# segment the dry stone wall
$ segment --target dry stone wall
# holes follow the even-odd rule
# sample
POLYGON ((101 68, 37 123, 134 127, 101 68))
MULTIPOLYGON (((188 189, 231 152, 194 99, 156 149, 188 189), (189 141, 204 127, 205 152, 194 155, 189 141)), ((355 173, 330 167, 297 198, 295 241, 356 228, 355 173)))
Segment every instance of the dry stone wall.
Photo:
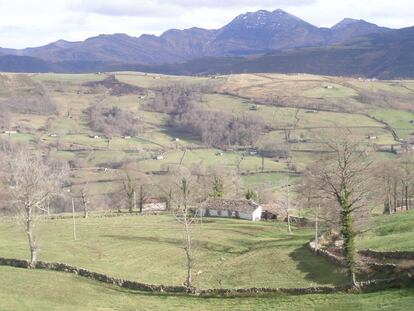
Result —
MULTIPOLYGON (((360 283, 358 290, 349 286, 327 286, 300 288, 254 288, 232 289, 221 288, 215 289, 205 289, 189 288, 181 286, 154 285, 112 277, 104 274, 91 271, 62 263, 52 263, 40 261, 35 264, 34 269, 41 269, 75 274, 86 278, 132 290, 146 292, 175 294, 179 293, 184 294, 189 294, 208 297, 214 296, 221 297, 231 297, 246 296, 253 297, 266 295, 285 294, 295 295, 312 294, 328 294, 340 292, 366 291, 370 291, 393 287, 397 288, 401 286, 401 281, 396 279, 376 280, 360 283)), ((0 257, 0 265, 21 268, 30 268, 30 262, 26 260, 22 260, 5 258, 0 257)))

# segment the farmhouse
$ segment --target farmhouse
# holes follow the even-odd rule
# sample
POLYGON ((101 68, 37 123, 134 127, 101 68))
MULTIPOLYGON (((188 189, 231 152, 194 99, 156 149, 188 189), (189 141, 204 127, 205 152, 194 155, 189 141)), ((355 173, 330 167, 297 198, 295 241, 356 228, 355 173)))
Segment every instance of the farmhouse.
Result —
POLYGON ((209 199, 203 203, 199 212, 201 216, 206 217, 226 217, 244 219, 252 221, 260 221, 262 212, 262 207, 256 203, 252 201, 248 200, 238 200, 216 199, 209 199))
POLYGON ((142 212, 157 212, 166 211, 167 209, 167 203, 164 201, 160 199, 156 198, 146 198, 143 203, 142 206, 142 212))

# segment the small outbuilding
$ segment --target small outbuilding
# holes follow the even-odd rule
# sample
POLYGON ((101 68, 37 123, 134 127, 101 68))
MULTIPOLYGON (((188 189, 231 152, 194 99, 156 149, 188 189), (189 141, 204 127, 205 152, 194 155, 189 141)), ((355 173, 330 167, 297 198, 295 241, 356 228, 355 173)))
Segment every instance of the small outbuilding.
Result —
POLYGON ((239 200, 217 199, 209 199, 203 203, 199 211, 199 214, 204 217, 216 217, 235 218, 248 220, 253 221, 260 221, 262 213, 262 207, 258 204, 250 200, 239 200))

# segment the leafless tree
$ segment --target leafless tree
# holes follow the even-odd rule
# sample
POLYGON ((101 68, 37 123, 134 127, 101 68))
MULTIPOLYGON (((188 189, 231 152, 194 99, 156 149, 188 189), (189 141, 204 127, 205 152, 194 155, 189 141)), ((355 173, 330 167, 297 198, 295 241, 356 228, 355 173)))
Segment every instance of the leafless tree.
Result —
POLYGON ((129 173, 125 173, 125 178, 123 182, 124 191, 126 196, 127 205, 129 213, 133 213, 134 210, 136 210, 136 186, 134 181, 129 173))
POLYGON ((67 166, 43 157, 26 149, 23 149, 18 152, 6 155, 7 171, 7 181, 10 198, 10 204, 24 224, 30 250, 30 263, 33 267, 37 259, 37 251, 38 249, 34 232, 34 228, 37 220, 41 214, 40 212, 47 212, 46 204, 52 196, 60 193, 67 174, 67 166))
POLYGON ((414 156, 410 153, 405 155, 400 159, 401 177, 401 184, 402 188, 401 197, 401 206, 406 208, 408 211, 411 207, 411 197, 414 193, 414 156))
POLYGON ((347 271, 351 282, 355 287, 356 283, 356 269, 355 248, 354 241, 356 233, 355 224, 355 219, 361 220, 369 216, 369 211, 367 211, 367 203, 371 197, 372 189, 372 185, 369 178, 371 162, 367 158, 367 148, 361 142, 353 140, 348 133, 338 132, 335 136, 325 141, 329 153, 319 162, 315 164, 311 167, 313 182, 318 186, 319 190, 334 202, 337 203, 332 206, 336 208, 336 213, 339 218, 339 222, 343 240, 343 251, 347 266, 347 271))
POLYGON ((191 291, 193 280, 194 254, 193 253, 192 226, 196 221, 198 215, 191 210, 190 194, 190 186, 189 181, 185 178, 181 179, 180 194, 178 200, 178 205, 175 211, 175 217, 177 221, 183 225, 184 231, 184 249, 186 256, 187 278, 186 276, 185 286, 191 291))
POLYGON ((398 206, 398 202, 400 183, 402 173, 397 161, 393 160, 388 160, 382 161, 376 164, 374 168, 374 173, 376 178, 379 182, 377 195, 383 199, 384 205, 384 214, 390 214, 396 211, 398 206))
POLYGON ((178 166, 171 172, 175 179, 170 186, 172 190, 172 199, 173 203, 172 210, 176 220, 183 226, 184 239, 183 240, 183 248, 185 252, 186 260, 186 279, 184 284, 188 289, 188 291, 192 291, 194 262, 193 228, 193 225, 198 222, 198 214, 196 206, 204 197, 204 193, 197 182, 195 177, 191 175, 191 171, 183 166, 178 166))
POLYGON ((290 180, 288 179, 287 178, 282 186, 282 188, 284 195, 283 200, 281 200, 282 205, 284 209, 286 215, 287 229, 289 234, 292 234, 291 221, 291 211, 297 208, 298 203, 293 201, 292 194, 291 195, 292 190, 292 186, 290 180))
POLYGON ((90 206, 89 208, 90 202, 89 183, 88 181, 82 188, 80 194, 81 201, 83 209, 83 216, 85 219, 88 218, 89 214, 90 206))

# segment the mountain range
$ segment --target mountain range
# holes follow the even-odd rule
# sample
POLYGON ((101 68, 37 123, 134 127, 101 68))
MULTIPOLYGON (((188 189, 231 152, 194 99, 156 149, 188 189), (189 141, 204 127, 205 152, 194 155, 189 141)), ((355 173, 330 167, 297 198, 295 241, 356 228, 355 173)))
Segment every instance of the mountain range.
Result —
POLYGON ((408 30, 394 30, 376 25, 365 21, 346 18, 331 28, 317 27, 280 9, 271 12, 263 10, 240 15, 222 28, 215 30, 192 28, 183 30, 171 29, 158 36, 145 34, 139 37, 132 37, 125 34, 101 35, 78 42, 71 42, 62 40, 39 47, 18 50, 14 49, 0 48, 0 70, 5 71, 30 72, 86 72, 116 70, 140 70, 184 74, 217 73, 257 71, 308 72, 322 67, 322 73, 353 74, 387 76, 401 74, 397 71, 385 68, 381 73, 379 61, 385 61, 381 57, 369 54, 364 62, 369 68, 356 72, 352 70, 341 59, 342 69, 333 61, 341 55, 346 61, 351 57, 352 67, 358 69, 358 60, 370 49, 377 49, 377 54, 406 51, 409 55, 413 55, 405 46, 410 45, 414 38, 408 30), (315 66, 311 68, 305 59, 313 59, 315 66), (325 64, 318 64, 318 59, 325 60, 325 64), (355 55, 355 49, 359 49, 362 54, 355 55), (379 68, 371 70, 372 63, 379 68), (325 68, 330 63, 331 68, 325 68), (349 55, 343 52, 348 51, 349 55))

